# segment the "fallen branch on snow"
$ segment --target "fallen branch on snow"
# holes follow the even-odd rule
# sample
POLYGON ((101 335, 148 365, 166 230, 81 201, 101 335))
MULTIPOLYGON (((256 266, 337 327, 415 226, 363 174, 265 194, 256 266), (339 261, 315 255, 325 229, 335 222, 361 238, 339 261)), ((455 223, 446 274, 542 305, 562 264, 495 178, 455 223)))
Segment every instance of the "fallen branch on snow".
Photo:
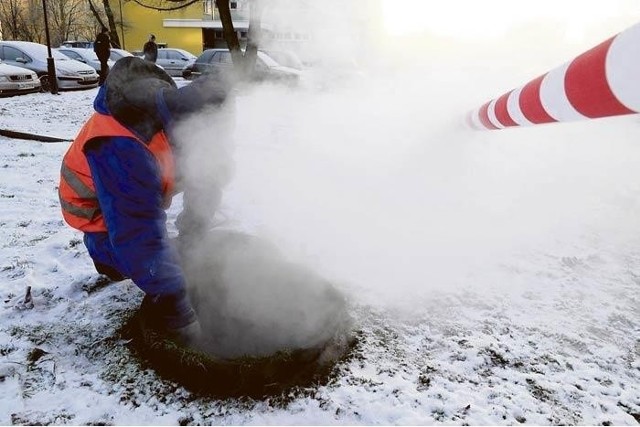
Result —
POLYGON ((43 142, 67 142, 72 140, 70 139, 61 138, 20 132, 3 129, 0 129, 0 136, 3 136, 16 139, 21 139, 38 141, 43 142))

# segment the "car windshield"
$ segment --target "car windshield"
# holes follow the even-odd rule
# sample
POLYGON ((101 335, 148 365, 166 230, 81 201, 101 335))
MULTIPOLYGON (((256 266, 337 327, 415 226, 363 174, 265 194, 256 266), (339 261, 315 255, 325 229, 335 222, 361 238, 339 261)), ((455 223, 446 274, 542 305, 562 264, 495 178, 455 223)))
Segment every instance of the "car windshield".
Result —
POLYGON ((183 50, 177 50, 185 56, 190 60, 193 60, 197 58, 196 56, 187 51, 183 50))
POLYGON ((302 70, 304 67, 300 59, 296 55, 291 52, 283 51, 268 51, 264 53, 266 53, 277 62, 282 65, 300 70, 302 70))
POLYGON ((89 60, 99 62, 99 60, 96 53, 93 51, 89 49, 87 49, 83 56, 87 58, 89 60))
MULTIPOLYGON (((69 60, 71 59, 59 51, 53 50, 51 51, 52 57, 56 60, 69 60)), ((48 55, 45 50, 45 56, 47 56, 48 55)))
POLYGON ((258 57, 269 67, 277 67, 281 65, 276 62, 276 61, 263 52, 259 51, 258 53, 258 57))

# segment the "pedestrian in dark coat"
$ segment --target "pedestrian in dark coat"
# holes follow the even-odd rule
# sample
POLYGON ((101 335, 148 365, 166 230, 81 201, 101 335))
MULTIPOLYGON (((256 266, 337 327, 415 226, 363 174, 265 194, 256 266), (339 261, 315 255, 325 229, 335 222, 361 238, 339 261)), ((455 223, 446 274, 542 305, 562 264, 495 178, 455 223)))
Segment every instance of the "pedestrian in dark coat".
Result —
POLYGON ((144 59, 154 63, 156 62, 158 53, 158 47, 155 41, 156 39, 154 34, 150 34, 149 39, 144 45, 143 48, 144 59))
POLYGON ((110 39, 109 32, 107 28, 103 26, 100 33, 98 34, 94 43, 94 50, 99 60, 101 65, 99 81, 100 86, 103 84, 107 77, 109 71, 108 62, 110 55, 111 44, 110 39))

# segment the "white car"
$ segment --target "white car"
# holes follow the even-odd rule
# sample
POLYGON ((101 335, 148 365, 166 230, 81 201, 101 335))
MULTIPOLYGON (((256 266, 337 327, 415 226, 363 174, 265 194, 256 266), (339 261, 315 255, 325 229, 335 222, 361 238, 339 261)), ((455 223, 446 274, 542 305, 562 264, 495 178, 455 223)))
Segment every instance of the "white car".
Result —
MULTIPOLYGON (((100 61, 95 53, 92 48, 84 48, 62 47, 55 49, 62 53, 70 58, 86 64, 93 67, 99 74, 101 67, 100 61)), ((107 62, 108 67, 110 70, 115 62, 109 59, 107 62)))
POLYGON ((27 69, 6 64, 0 61, 0 97, 10 96, 28 93, 37 92, 41 91, 41 84, 35 72, 27 69))
POLYGON ((110 48, 110 60, 114 62, 114 63, 118 60, 124 57, 134 56, 132 53, 123 49, 114 48, 110 48))
MULTIPOLYGON (((47 62, 48 54, 47 46, 41 44, 22 41, 0 41, 0 60, 8 64, 29 69, 35 72, 38 76, 42 85, 42 90, 48 91, 50 87, 47 62)), ((98 74, 93 67, 72 59, 52 48, 51 53, 54 62, 57 81, 59 90, 83 89, 94 88, 98 86, 98 74)))

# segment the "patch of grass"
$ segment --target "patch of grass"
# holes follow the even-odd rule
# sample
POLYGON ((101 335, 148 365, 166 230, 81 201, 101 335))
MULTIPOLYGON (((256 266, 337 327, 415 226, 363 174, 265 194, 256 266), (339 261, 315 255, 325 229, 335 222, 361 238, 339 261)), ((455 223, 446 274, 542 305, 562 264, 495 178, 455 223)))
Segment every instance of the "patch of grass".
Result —
POLYGON ((81 244, 82 244, 82 240, 77 238, 74 238, 69 241, 69 245, 64 249, 72 249, 81 244))
POLYGON ((6 356, 12 353, 18 349, 13 345, 9 343, 6 344, 0 345, 0 356, 6 356))
POLYGON ((489 358, 490 362, 493 366, 497 366, 503 368, 507 367, 509 364, 509 360, 493 348, 488 347, 479 352, 480 355, 485 355, 489 358))
POLYGON ((529 390, 532 396, 537 399, 541 401, 550 401, 553 395, 553 392, 542 387, 532 378, 527 378, 526 381, 529 390))
POLYGON ((271 404, 286 405, 296 398, 329 383, 336 373, 334 369, 338 363, 346 359, 355 345, 355 339, 351 337, 338 337, 336 341, 327 343, 325 347, 291 351, 282 351, 267 357, 252 357, 248 356, 231 359, 219 359, 194 349, 181 346, 165 336, 151 325, 145 317, 145 312, 141 309, 121 330, 122 336, 130 340, 130 347, 143 364, 152 368, 162 377, 174 381, 199 396, 223 398, 232 398, 247 397, 255 399, 269 399, 271 404), (325 363, 319 361, 322 354, 331 345, 341 347, 337 357, 325 363), (345 342, 336 342, 344 338, 345 342))

